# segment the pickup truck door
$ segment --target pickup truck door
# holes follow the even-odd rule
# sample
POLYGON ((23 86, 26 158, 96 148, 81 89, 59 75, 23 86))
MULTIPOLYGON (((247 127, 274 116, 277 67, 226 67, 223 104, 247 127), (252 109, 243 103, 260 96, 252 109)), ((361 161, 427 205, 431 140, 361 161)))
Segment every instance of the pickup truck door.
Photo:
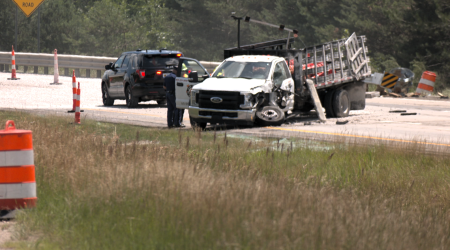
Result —
POLYGON ((195 59, 181 58, 179 62, 177 76, 175 84, 176 107, 180 109, 185 109, 189 108, 189 103, 190 99, 189 94, 192 87, 206 79, 209 75, 206 69, 195 59), (188 79, 189 74, 194 71, 197 71, 199 82, 189 82, 189 77, 188 79))

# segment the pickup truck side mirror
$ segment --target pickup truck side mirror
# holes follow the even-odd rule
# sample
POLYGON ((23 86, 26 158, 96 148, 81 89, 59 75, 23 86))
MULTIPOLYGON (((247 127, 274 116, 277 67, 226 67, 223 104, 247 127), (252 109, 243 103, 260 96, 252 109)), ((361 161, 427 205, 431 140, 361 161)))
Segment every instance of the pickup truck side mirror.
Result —
POLYGON ((107 65, 105 65, 105 70, 111 70, 112 68, 113 63, 112 62, 107 65))
POLYGON ((196 71, 191 71, 191 73, 189 73, 188 77, 188 81, 191 82, 196 82, 200 81, 198 79, 198 72, 196 71))

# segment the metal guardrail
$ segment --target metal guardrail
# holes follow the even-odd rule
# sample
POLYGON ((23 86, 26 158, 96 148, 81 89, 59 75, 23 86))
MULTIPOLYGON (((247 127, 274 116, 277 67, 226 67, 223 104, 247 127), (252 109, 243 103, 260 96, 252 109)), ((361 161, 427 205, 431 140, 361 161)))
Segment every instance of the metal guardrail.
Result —
MULTIPOLYGON (((102 57, 86 56, 72 55, 58 54, 58 66, 61 70, 63 67, 65 76, 70 76, 69 68, 71 69, 75 69, 75 73, 77 77, 81 77, 80 69, 86 69, 85 77, 91 77, 90 71, 92 70, 97 71, 97 78, 100 78, 105 70, 105 66, 111 62, 114 62, 118 59, 114 57, 102 57)), ((15 52, 16 69, 24 67, 24 71, 28 71, 28 67, 34 67, 33 73, 37 74, 39 71, 39 67, 44 67, 44 74, 49 74, 49 68, 53 68, 54 64, 54 54, 34 53, 27 53, 15 52)), ((11 52, 0 52, 0 72, 10 72, 11 60, 11 52)), ((216 67, 221 63, 217 62, 209 62, 201 61, 200 63, 207 69, 209 73, 212 73, 216 67)))

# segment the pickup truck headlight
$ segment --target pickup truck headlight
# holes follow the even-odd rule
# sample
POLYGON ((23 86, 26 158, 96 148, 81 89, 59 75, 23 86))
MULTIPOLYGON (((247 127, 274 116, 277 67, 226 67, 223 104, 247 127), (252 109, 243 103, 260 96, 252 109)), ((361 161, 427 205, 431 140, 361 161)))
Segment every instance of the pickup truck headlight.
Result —
POLYGON ((193 106, 197 107, 199 106, 198 101, 199 94, 199 90, 195 90, 193 89, 191 90, 190 101, 190 105, 193 106))
POLYGON ((240 94, 244 96, 244 103, 240 105, 240 108, 243 109, 251 109, 253 106, 253 94, 251 93, 242 93, 240 94))

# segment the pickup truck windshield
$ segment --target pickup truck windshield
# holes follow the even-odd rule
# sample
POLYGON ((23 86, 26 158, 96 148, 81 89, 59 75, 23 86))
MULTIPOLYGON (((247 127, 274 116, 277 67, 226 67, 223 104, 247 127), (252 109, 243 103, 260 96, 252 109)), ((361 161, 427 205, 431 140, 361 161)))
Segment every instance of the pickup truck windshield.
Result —
POLYGON ((220 65, 220 66, 214 73, 212 77, 216 77, 220 78, 224 77, 229 78, 235 78, 258 79, 267 79, 269 74, 272 63, 270 62, 249 62, 231 61, 227 61, 220 65))

